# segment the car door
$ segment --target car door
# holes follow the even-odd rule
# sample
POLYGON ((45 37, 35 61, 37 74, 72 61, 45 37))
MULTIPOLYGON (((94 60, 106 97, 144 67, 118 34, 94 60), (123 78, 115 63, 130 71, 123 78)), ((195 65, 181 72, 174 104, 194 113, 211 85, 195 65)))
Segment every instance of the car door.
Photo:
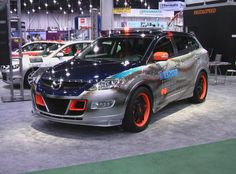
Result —
POLYGON ((195 73, 196 67, 196 62, 197 58, 192 49, 191 43, 189 42, 188 35, 183 35, 177 34, 175 35, 174 36, 174 42, 177 52, 177 56, 174 58, 178 65, 178 73, 179 71, 178 81, 176 81, 178 87, 177 90, 179 94, 179 99, 184 98, 184 96, 186 96, 191 95, 194 84, 195 73))
POLYGON ((176 81, 178 81, 178 62, 174 61, 175 56, 175 52, 172 41, 172 38, 167 37, 163 37, 158 40, 156 45, 153 51, 154 53, 159 52, 167 52, 169 55, 169 59, 165 61, 159 61, 155 62, 155 63, 158 68, 160 79, 160 84, 154 95, 155 95, 156 99, 154 104, 155 108, 159 108, 176 99, 176 89, 178 88, 178 84, 176 84, 176 81))

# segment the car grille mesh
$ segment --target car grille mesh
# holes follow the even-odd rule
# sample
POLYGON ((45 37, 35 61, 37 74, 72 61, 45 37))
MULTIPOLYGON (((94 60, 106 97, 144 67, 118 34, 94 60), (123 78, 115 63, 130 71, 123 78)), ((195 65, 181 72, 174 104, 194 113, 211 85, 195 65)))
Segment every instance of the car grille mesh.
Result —
MULTIPOLYGON (((67 82, 66 81, 62 82, 62 84, 61 89, 64 90, 74 90, 78 89, 77 90, 83 87, 88 83, 84 82, 67 82)), ((42 79, 42 84, 44 87, 51 88, 53 82, 52 80, 42 79)))
POLYGON ((48 108, 50 113, 59 115, 63 115, 65 114, 70 101, 71 100, 63 99, 56 99, 44 97, 45 102, 48 108))

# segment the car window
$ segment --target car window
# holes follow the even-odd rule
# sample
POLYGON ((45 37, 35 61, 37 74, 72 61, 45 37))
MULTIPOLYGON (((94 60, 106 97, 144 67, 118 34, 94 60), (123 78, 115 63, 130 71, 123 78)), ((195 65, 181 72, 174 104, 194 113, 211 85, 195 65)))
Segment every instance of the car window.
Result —
POLYGON ((191 46, 189 45, 189 41, 187 37, 185 36, 174 36, 174 40, 178 53, 178 55, 183 55, 189 53, 191 50, 191 46))
POLYGON ((132 61, 137 61, 141 59, 144 55, 152 40, 152 38, 148 38, 128 37, 122 37, 120 38, 101 38, 91 45, 84 50, 82 55, 78 55, 80 59, 102 59, 110 61, 125 61, 123 60, 132 61))
POLYGON ((189 36, 188 39, 189 44, 192 49, 192 50, 196 50, 196 49, 200 48, 200 46, 198 42, 197 42, 195 38, 189 36))
POLYGON ((34 44, 29 44, 24 46, 23 45, 22 50, 23 52, 30 51, 31 51, 31 49, 36 45, 34 44))
POLYGON ((66 47, 61 50, 60 52, 64 54, 64 56, 74 56, 75 52, 75 46, 74 45, 70 45, 66 47))
POLYGON ((171 40, 165 37, 164 37, 160 40, 159 40, 155 48, 154 47, 154 52, 167 52, 169 55, 169 57, 173 57, 174 53, 174 51, 171 40))

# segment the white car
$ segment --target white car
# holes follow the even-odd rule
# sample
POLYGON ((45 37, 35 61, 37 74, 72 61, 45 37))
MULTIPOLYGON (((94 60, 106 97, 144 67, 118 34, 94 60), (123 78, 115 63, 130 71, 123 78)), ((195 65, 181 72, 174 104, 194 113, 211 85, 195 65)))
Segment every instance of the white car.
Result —
MULTIPOLYGON (((55 41, 33 41, 35 42, 26 43, 26 44, 22 46, 22 53, 23 55, 34 56, 41 56, 45 51, 45 50, 49 48, 50 46, 51 48, 51 51, 54 51, 64 44, 63 42, 55 41), (52 46, 54 45, 54 47, 51 47, 52 46)), ((19 50, 15 50, 17 51, 12 52, 12 58, 18 58, 19 56, 19 50)))
MULTIPOLYGON (((82 41, 64 42, 64 45, 59 48, 51 53, 51 49, 52 50, 56 49, 53 47, 56 45, 53 45, 46 50, 41 56, 34 56, 24 55, 22 61, 23 59, 23 73, 24 87, 29 88, 33 78, 32 76, 37 69, 41 67, 49 67, 68 60, 72 58, 82 50, 92 43, 92 41, 88 40, 86 41, 82 41)), ((13 59, 12 64, 13 62, 13 84, 19 84, 21 83, 21 79, 19 78, 20 72, 19 59, 13 59)), ((10 84, 12 83, 10 79, 10 73, 9 66, 4 66, 6 67, 2 67, 2 79, 5 83, 10 84)))

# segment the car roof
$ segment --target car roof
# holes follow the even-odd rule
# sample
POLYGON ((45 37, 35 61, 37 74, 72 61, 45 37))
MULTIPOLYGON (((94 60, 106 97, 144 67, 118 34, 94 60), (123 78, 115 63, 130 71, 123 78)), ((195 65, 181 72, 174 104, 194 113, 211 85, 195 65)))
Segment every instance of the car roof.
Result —
POLYGON ((161 31, 160 29, 156 28, 139 28, 141 29, 137 28, 139 29, 121 30, 114 31, 114 33, 109 36, 118 37, 130 36, 137 37, 143 37, 144 34, 145 36, 146 37, 159 37, 168 35, 172 34, 170 35, 193 35, 190 33, 181 32, 173 31, 161 31))
POLYGON ((92 40, 82 40, 78 41, 64 41, 63 43, 67 45, 81 43, 91 43, 94 41, 92 40))

